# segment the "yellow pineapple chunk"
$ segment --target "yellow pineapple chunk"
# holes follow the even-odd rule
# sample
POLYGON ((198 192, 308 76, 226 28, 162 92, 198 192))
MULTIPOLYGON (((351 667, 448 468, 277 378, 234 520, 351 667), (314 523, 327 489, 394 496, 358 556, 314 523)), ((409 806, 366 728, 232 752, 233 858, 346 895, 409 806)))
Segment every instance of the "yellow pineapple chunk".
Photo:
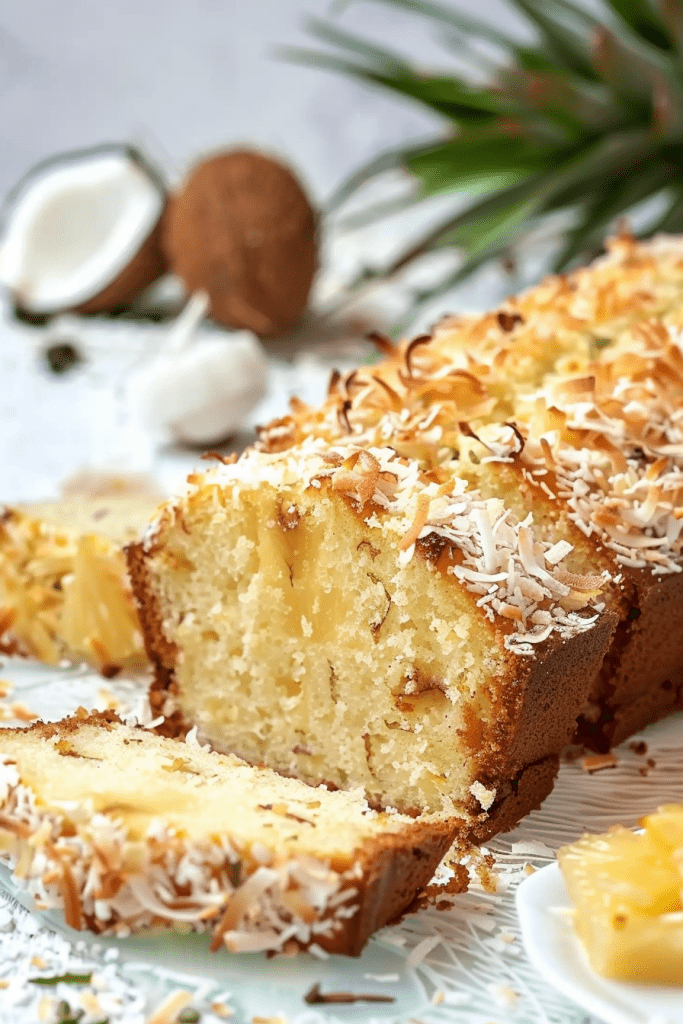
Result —
POLYGON ((637 834, 621 827, 602 835, 584 835, 580 840, 559 850, 558 858, 575 911, 575 926, 594 970, 605 977, 640 982, 683 985, 683 804, 666 806, 641 821, 645 831, 637 834))

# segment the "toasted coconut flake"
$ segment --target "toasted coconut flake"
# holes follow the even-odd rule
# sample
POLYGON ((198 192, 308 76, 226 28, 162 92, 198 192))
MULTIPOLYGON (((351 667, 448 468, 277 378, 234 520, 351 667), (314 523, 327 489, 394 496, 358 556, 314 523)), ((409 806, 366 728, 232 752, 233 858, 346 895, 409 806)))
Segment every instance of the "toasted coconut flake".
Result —
POLYGON ((411 526, 398 543, 399 550, 406 551, 416 542, 427 522, 429 515, 430 500, 427 495, 419 494, 417 501, 417 507, 414 520, 411 526))
POLYGON ((405 350, 404 357, 407 371, 410 378, 414 377, 412 363, 412 355, 416 348, 428 344, 432 341, 432 334, 423 334, 414 338, 408 345, 405 350))

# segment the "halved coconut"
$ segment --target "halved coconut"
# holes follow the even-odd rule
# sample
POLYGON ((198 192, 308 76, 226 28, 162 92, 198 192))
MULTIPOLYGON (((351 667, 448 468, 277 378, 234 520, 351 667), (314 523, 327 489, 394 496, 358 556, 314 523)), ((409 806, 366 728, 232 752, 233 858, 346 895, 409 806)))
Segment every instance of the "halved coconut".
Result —
POLYGON ((143 290, 167 269, 160 243, 160 221, 166 205, 166 189, 160 177, 139 152, 125 145, 109 145, 57 156, 35 167, 16 187, 6 201, 0 245, 0 281, 8 287, 18 308, 30 314, 49 314, 66 310, 82 312, 112 312, 126 307, 143 290))

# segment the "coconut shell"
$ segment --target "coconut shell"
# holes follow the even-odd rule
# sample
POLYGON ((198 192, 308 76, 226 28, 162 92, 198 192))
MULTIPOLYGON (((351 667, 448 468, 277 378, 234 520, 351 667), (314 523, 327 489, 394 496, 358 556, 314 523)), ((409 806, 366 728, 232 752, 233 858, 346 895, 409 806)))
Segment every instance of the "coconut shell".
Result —
POLYGON ((168 267, 161 241, 162 216, 133 258, 107 286, 94 297, 74 308, 74 312, 85 314, 118 312, 130 306, 140 293, 167 271, 168 267))
POLYGON ((262 336, 278 333, 292 326, 304 311, 317 264, 316 216, 293 172, 274 159, 253 151, 239 150, 219 153, 196 166, 168 205, 161 238, 170 266, 190 291, 202 289, 209 294, 211 315, 226 326, 249 329, 262 336))

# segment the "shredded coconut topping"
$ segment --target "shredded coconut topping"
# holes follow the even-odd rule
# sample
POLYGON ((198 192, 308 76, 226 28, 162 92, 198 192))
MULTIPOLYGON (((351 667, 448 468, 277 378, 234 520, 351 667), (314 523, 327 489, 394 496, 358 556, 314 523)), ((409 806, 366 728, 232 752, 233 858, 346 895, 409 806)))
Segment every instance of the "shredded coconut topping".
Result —
POLYGON ((568 540, 545 540, 530 518, 521 523, 503 503, 486 495, 496 491, 497 464, 508 464, 537 489, 541 497, 560 502, 576 528, 611 552, 618 567, 650 570, 654 575, 681 571, 683 546, 683 345, 679 307, 683 283, 683 248, 679 239, 658 238, 643 245, 624 235, 610 241, 606 257, 567 277, 551 277, 498 311, 482 316, 444 319, 433 332, 402 346, 383 345, 384 362, 332 377, 327 401, 318 409, 294 403, 291 415, 262 429, 260 444, 232 466, 221 466, 208 478, 228 487, 262 480, 277 488, 307 480, 310 488, 329 486, 356 506, 370 526, 381 528, 397 545, 400 564, 408 562, 422 543, 449 549, 447 571, 477 598, 486 615, 504 629, 507 649, 526 656, 555 634, 565 638, 590 628, 604 607, 599 595, 611 584, 607 571, 572 575, 563 567, 573 548, 568 540))

